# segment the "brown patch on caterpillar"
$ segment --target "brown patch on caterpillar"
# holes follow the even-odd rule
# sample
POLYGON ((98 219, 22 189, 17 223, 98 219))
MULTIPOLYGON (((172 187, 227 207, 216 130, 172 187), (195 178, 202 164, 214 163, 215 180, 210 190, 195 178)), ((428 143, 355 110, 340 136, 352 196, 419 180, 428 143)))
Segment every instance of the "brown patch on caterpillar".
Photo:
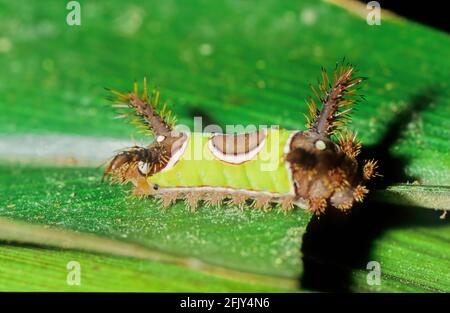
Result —
POLYGON ((329 183, 329 187, 332 191, 336 191, 350 186, 349 182, 347 180, 347 175, 343 169, 341 168, 334 168, 328 171, 328 180, 325 180, 329 183))
POLYGON ((339 131, 349 119, 352 104, 358 102, 363 98, 356 94, 355 86, 361 82, 363 78, 353 78, 354 69, 351 65, 346 64, 335 70, 332 83, 326 72, 322 70, 322 80, 317 91, 313 88, 316 99, 321 102, 321 108, 319 109, 314 99, 310 100, 308 104, 309 115, 307 119, 308 131, 299 132, 292 138, 289 151, 285 157, 286 161, 289 162, 297 197, 305 199, 308 203, 310 209, 317 214, 323 213, 327 206, 331 205, 343 211, 350 209, 355 202, 361 202, 369 190, 361 183, 378 175, 376 171, 377 165, 375 160, 363 161, 362 166, 357 159, 361 148, 361 144, 354 134, 346 130, 339 131), (331 139, 332 135, 338 138, 336 142, 331 139))
POLYGON ((337 144, 326 138, 311 132, 299 132, 293 139, 291 143, 291 152, 286 156, 286 160, 291 163, 292 176, 295 182, 297 196, 307 200, 311 210, 317 214, 322 214, 327 206, 331 205, 342 210, 346 209, 351 206, 356 199, 353 196, 353 192, 363 179, 362 172, 357 160, 344 153, 337 144), (317 149, 317 141, 322 142, 317 149), (324 147, 324 149, 318 149, 324 147))
POLYGON ((215 134, 211 139, 211 143, 214 148, 218 150, 222 153, 226 155, 239 155, 248 153, 253 150, 257 149, 263 142, 266 137, 266 132, 259 130, 251 133, 237 134, 215 134))

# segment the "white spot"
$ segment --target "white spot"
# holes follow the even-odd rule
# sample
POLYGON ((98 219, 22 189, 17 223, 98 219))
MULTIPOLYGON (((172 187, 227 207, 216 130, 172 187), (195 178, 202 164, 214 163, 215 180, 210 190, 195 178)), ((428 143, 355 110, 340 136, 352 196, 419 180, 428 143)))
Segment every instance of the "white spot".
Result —
POLYGON ((161 142, 165 140, 165 136, 161 135, 157 136, 156 140, 157 142, 161 142))
POLYGON ((150 169, 150 167, 148 163, 146 162, 140 161, 138 164, 138 168, 141 173, 145 175, 149 173, 150 169))
POLYGON ((326 145, 325 142, 321 140, 317 140, 315 143, 315 148, 319 150, 324 150, 326 149, 326 145))

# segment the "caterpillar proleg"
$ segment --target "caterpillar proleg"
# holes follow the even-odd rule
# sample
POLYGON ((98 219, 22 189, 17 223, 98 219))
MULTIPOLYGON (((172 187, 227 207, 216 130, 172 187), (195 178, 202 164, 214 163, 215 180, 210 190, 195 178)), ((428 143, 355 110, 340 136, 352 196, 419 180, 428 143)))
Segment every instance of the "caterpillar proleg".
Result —
POLYGON ((351 209, 355 202, 362 202, 368 191, 366 183, 377 174, 377 162, 373 160, 358 161, 361 144, 354 134, 345 128, 345 124, 349 121, 352 105, 361 100, 356 87, 364 78, 354 76, 354 67, 344 63, 335 69, 331 80, 324 68, 318 89, 312 88, 315 96, 308 101, 307 130, 287 130, 279 127, 261 128, 253 132, 240 134, 204 133, 194 133, 176 130, 176 119, 165 105, 159 105, 159 91, 147 92, 147 82, 144 78, 144 92, 139 96, 137 82, 132 93, 121 93, 114 90, 116 105, 121 112, 120 117, 131 117, 131 122, 153 133, 155 140, 150 145, 143 147, 136 146, 118 154, 110 160, 105 170, 105 176, 110 176, 114 182, 133 184, 133 194, 137 196, 153 196, 161 199, 162 206, 167 207, 181 199, 194 211, 200 202, 214 206, 226 203, 242 206, 246 204, 268 210, 277 202, 284 211, 296 206, 310 210, 317 214, 323 213, 329 206, 344 211, 351 209))

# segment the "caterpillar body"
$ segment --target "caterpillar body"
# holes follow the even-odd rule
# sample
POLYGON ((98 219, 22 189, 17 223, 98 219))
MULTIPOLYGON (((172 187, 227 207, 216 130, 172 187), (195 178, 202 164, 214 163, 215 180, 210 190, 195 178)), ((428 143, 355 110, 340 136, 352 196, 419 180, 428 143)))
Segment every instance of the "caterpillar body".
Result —
POLYGON ((114 90, 116 105, 121 111, 121 117, 131 117, 133 123, 153 133, 155 140, 149 146, 143 147, 136 146, 119 153, 109 161, 104 173, 117 183, 133 183, 133 194, 137 196, 153 196, 161 199, 162 206, 167 207, 179 200, 184 200, 193 211, 201 200, 206 205, 234 204, 242 207, 247 203, 255 207, 270 210, 276 203, 285 211, 297 206, 321 214, 330 206, 345 211, 351 209, 354 203, 362 201, 367 193, 366 183, 377 175, 377 161, 367 160, 360 163, 357 158, 362 145, 353 133, 344 128, 353 104, 360 101, 362 97, 356 93, 356 87, 364 78, 353 78, 354 69, 349 63, 335 68, 332 82, 322 69, 322 79, 317 90, 313 88, 317 101, 312 97, 308 102, 307 130, 288 130, 277 127, 261 128, 252 132, 240 134, 198 133, 176 130, 175 119, 165 105, 159 106, 159 90, 153 90, 152 94, 147 94, 147 83, 144 78, 144 91, 140 97, 136 82, 133 92, 123 94, 114 90), (320 111, 316 101, 321 103, 320 111))

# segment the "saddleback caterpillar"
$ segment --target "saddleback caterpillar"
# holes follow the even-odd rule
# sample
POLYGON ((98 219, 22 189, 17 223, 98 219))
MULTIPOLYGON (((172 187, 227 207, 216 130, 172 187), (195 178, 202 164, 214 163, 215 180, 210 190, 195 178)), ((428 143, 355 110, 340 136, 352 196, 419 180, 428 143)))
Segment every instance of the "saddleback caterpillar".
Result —
POLYGON ((131 117, 131 122, 151 132, 154 137, 154 142, 145 147, 135 146, 116 155, 106 167, 105 176, 110 176, 114 182, 134 184, 133 194, 137 196, 152 196, 160 199, 162 206, 167 207, 179 200, 184 200, 193 211, 201 200, 206 205, 234 204, 242 207, 247 203, 257 208, 270 209, 276 203, 285 211, 296 206, 310 210, 318 214, 323 213, 328 206, 344 211, 351 209, 355 202, 362 202, 368 191, 366 183, 377 174, 377 162, 373 160, 358 160, 361 144, 353 133, 343 127, 349 121, 352 106, 362 99, 355 87, 364 79, 354 76, 354 68, 347 63, 335 68, 331 81, 324 69, 318 88, 312 88, 315 96, 308 101, 307 130, 288 130, 277 127, 259 129, 253 132, 240 134, 200 133, 175 130, 175 119, 165 105, 159 105, 159 90, 147 94, 147 83, 144 78, 144 92, 139 96, 137 82, 133 92, 123 93, 112 91, 117 97, 115 107, 122 111, 120 117, 131 117), (268 170, 263 168, 269 162, 274 165, 268 170))

